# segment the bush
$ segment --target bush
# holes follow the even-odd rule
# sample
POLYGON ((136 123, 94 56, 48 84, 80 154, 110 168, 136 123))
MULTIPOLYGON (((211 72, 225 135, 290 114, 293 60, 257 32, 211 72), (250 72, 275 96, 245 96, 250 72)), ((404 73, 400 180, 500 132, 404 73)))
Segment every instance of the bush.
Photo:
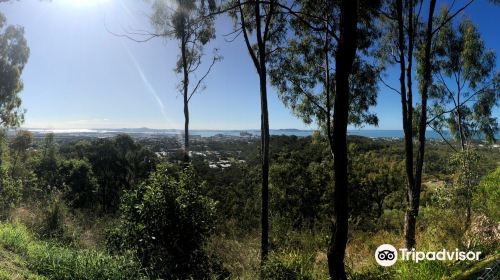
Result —
POLYGON ((467 247, 474 250, 481 251, 483 255, 489 253, 494 252, 500 248, 500 224, 490 219, 484 215, 476 215, 472 221, 471 226, 468 230, 465 235, 466 239, 467 247))
POLYGON ((308 258, 295 252, 288 253, 276 254, 270 256, 268 260, 264 266, 262 271, 263 279, 284 280, 307 280, 314 279, 314 276, 312 274, 312 265, 313 259, 308 258))
POLYGON ((8 216, 10 210, 19 203, 21 198, 22 192, 21 188, 18 186, 23 185, 17 180, 13 180, 1 166, 0 168, 0 218, 4 218, 8 216))
POLYGON ((487 216, 491 218, 498 223, 500 223, 500 172, 500 166, 494 171, 486 176, 481 180, 478 193, 475 198, 476 207, 481 209, 487 216))
POLYGON ((40 233, 42 237, 47 238, 57 238, 61 239, 65 236, 66 228, 65 220, 68 214, 68 210, 66 206, 57 194, 53 194, 53 195, 45 212, 43 213, 40 228, 40 233))
POLYGON ((131 258, 124 256, 113 256, 94 250, 79 250, 61 247, 48 242, 43 242, 35 240, 25 227, 19 224, 0 224, 0 248, 3 247, 19 255, 25 262, 30 270, 48 278, 49 279, 62 280, 78 279, 83 280, 115 280, 138 279, 145 279, 141 272, 140 266, 131 258))
POLYGON ((164 164, 158 166, 157 170, 151 174, 148 180, 134 189, 125 193, 122 199, 120 224, 111 232, 108 241, 111 248, 124 250, 131 249, 153 276, 165 279, 206 279, 217 273, 221 273, 220 265, 205 251, 204 247, 214 228, 215 202, 199 193, 199 187, 193 175, 191 168, 176 174, 171 172, 172 166, 164 164))
POLYGON ((59 172, 63 175, 63 183, 66 189, 64 196, 73 208, 89 208, 95 205, 97 197, 98 184, 93 172, 90 163, 86 160, 71 159, 62 162, 59 172))

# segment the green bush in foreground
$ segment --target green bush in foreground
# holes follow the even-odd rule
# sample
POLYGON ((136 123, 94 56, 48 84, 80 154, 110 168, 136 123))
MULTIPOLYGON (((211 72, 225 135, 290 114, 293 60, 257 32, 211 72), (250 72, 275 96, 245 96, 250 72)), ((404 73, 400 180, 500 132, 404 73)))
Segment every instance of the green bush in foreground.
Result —
POLYGON ((138 264, 133 259, 122 256, 112 256, 93 250, 79 250, 57 246, 47 242, 36 241, 23 225, 15 224, 0 224, 0 246, 19 255, 24 258, 28 268, 33 272, 51 279, 73 279, 92 280, 107 279, 111 280, 134 279, 145 279, 138 264))
POLYGON ((215 215, 215 202, 209 198, 200 194, 200 189, 191 168, 176 173, 174 166, 162 164, 152 173, 147 181, 123 195, 121 209, 122 213, 119 226, 109 235, 109 245, 117 249, 134 251, 142 264, 153 276, 163 279, 200 279, 219 278, 224 272, 220 263, 205 250, 205 246, 214 229, 215 215))

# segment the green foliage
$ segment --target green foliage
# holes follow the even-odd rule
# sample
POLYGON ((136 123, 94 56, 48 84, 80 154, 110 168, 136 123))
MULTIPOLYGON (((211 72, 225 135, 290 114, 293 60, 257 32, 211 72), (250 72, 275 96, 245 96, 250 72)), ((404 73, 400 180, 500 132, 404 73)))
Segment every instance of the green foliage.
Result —
POLYGON ((448 262, 436 261, 424 261, 417 263, 412 262, 408 261, 409 262, 397 262, 394 268, 395 270, 394 275, 396 279, 441 279, 452 274, 453 268, 448 262))
POLYGON ((313 259, 308 258, 297 252, 288 252, 290 253, 272 254, 266 262, 262 269, 262 279, 291 280, 310 280, 314 279, 311 269, 313 259))
POLYGON ((453 180, 451 184, 437 190, 434 195, 438 205, 443 208, 453 209, 464 212, 466 218, 465 223, 465 227, 470 226, 473 203, 473 196, 477 193, 480 173, 479 168, 480 156, 474 149, 469 148, 467 149, 453 154, 450 160, 450 166, 453 171, 453 180))
POLYGON ((112 256, 98 251, 90 250, 79 250, 61 247, 48 242, 36 241, 24 226, 17 224, 0 224, 0 249, 5 248, 19 255, 26 262, 29 269, 34 272, 49 279, 63 280, 63 279, 114 280, 137 279, 145 279, 141 269, 135 261, 129 257, 121 256, 112 256))
POLYGON ((360 153, 358 145, 352 143, 349 148, 350 161, 349 164, 349 175, 351 206, 350 215, 354 218, 360 220, 371 218, 378 218, 383 214, 385 206, 384 204, 386 199, 389 195, 404 191, 405 187, 404 172, 404 165, 402 161, 395 157, 380 157, 378 153, 374 151, 360 153))
POLYGON ((270 169, 270 188, 271 206, 272 212, 288 220, 294 228, 308 227, 313 228, 324 212, 327 191, 329 173, 324 171, 325 164, 313 162, 309 163, 307 159, 297 153, 280 153, 270 169))
POLYGON ((5 169, 0 167, 0 218, 5 218, 8 214, 9 210, 15 206, 19 203, 22 195, 22 190, 20 187, 19 181, 11 178, 5 169))
POLYGON ((0 99, 0 126, 6 127, 17 126, 23 122, 24 118, 24 111, 19 109, 21 103, 21 99, 18 94, 22 91, 23 87, 21 76, 24 67, 28 60, 29 54, 29 49, 24 34, 24 28, 20 26, 6 25, 6 17, 0 12, 0 90, 2 93, 0 99))
POLYGON ((200 194, 198 182, 189 168, 175 175, 169 170, 173 167, 162 163, 150 176, 147 180, 136 188, 126 192, 123 198, 120 223, 116 229, 112 231, 109 241, 111 246, 120 249, 131 249, 152 275, 166 279, 185 279, 190 278, 203 279, 208 278, 210 274, 220 272, 217 265, 203 248, 214 228, 215 202, 200 194))
POLYGON ((46 238, 53 238, 64 239, 66 231, 66 227, 65 220, 68 214, 68 210, 65 204, 61 200, 59 195, 53 195, 51 200, 48 205, 47 210, 43 214, 42 227, 41 231, 41 235, 46 238))
POLYGON ((95 204, 97 197, 98 186, 97 179, 93 173, 91 164, 86 160, 71 159, 62 162, 59 171, 61 175, 64 187, 63 188, 65 192, 64 195, 65 199, 75 208, 80 208, 84 207, 89 208, 96 205, 95 204))
MULTIPOLYGON (((336 16, 340 13, 340 2, 320 1, 299 1, 295 10, 299 12, 310 16, 305 20, 301 17, 292 17, 289 24, 284 23, 286 19, 275 18, 278 31, 286 30, 286 40, 278 40, 280 50, 269 57, 269 72, 272 85, 276 87, 281 101, 307 124, 316 123, 326 132, 332 130, 333 109, 335 96, 335 69, 338 43, 338 39, 331 35, 339 33, 339 27, 336 16), (324 32, 311 31, 311 25, 324 32)), ((360 126, 365 123, 373 125, 378 125, 378 119, 374 113, 369 112, 370 107, 376 105, 376 98, 378 89, 377 82, 381 70, 364 60, 361 54, 354 60, 352 75, 350 79, 349 124, 360 126)), ((360 53, 367 54, 372 43, 377 34, 371 23, 375 17, 373 13, 380 1, 360 1, 360 18, 359 31, 362 35, 358 36, 360 53)))
MULTIPOLYGON (((445 126, 456 139, 460 139, 463 148, 465 142, 475 138, 484 138, 491 143, 495 141, 495 134, 498 130, 498 123, 497 118, 493 117, 493 108, 500 103, 500 73, 495 73, 495 55, 493 51, 487 49, 476 26, 469 19, 463 19, 457 25, 450 21, 441 28, 433 45, 435 56, 433 62, 433 73, 436 81, 430 88, 430 97, 435 101, 430 110, 431 127, 441 132, 445 126)), ((443 9, 439 21, 443 21, 449 16, 449 10, 443 9)))
POLYGON ((482 210, 482 212, 489 216, 495 221, 500 223, 500 167, 496 167, 498 168, 483 178, 480 183, 478 191, 475 197, 476 207, 482 210))
POLYGON ((57 188, 59 184, 58 175, 57 171, 60 163, 60 159, 57 146, 55 142, 53 133, 50 133, 45 136, 42 147, 42 153, 41 158, 35 171, 39 179, 39 183, 42 193, 49 193, 57 188))
POLYGON ((33 142, 33 135, 31 132, 24 130, 20 130, 16 132, 16 135, 12 141, 11 145, 13 150, 17 155, 21 157, 23 161, 25 161, 27 156, 27 152, 28 150, 31 146, 33 142))
MULTIPOLYGON (((113 213, 119 208, 120 198, 123 191, 129 190, 136 184, 147 177, 149 173, 154 167, 156 159, 150 151, 139 145, 128 135, 120 135, 114 138, 93 140, 92 145, 79 145, 77 152, 87 158, 92 167, 92 173, 97 179, 98 188, 96 195, 104 213, 113 213)), ((86 176, 90 179, 91 175, 89 170, 86 176)), ((94 184, 91 179, 88 186, 94 184)))

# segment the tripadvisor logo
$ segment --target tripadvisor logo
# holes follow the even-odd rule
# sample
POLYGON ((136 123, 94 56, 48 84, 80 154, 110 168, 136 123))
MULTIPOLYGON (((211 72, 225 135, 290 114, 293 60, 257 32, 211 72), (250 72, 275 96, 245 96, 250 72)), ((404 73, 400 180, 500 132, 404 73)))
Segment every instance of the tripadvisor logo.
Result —
POLYGON ((391 266, 395 264, 397 260, 397 255, 398 255, 397 251, 395 247, 389 244, 383 244, 378 247, 375 253, 375 258, 378 264, 382 266, 391 266))
POLYGON ((481 252, 477 251, 476 252, 470 251, 465 252, 458 249, 451 251, 445 249, 438 251, 427 251, 429 252, 417 251, 414 249, 409 250, 405 248, 402 248, 398 250, 392 245, 388 244, 384 244, 379 246, 375 252, 375 259, 378 264, 382 266, 391 266, 395 264, 398 259, 404 261, 412 261, 416 263, 426 260, 436 261, 434 260, 443 261, 475 261, 479 260, 481 252))

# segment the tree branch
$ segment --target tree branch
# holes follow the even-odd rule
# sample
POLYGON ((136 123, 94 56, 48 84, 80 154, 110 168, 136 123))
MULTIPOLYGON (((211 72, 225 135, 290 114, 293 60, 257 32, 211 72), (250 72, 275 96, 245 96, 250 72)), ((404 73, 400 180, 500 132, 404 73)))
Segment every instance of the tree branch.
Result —
POLYGON ((385 86, 394 91, 400 95, 401 95, 401 92, 395 88, 387 84, 379 74, 379 79, 385 86))
POLYGON ((433 35, 438 31, 445 25, 450 21, 462 11, 466 8, 475 1, 473 0, 469 0, 469 2, 465 5, 459 9, 454 13, 450 16, 437 27, 432 31, 432 35, 433 35))
POLYGON ((188 98, 188 103, 192 97, 196 92, 199 87, 203 81, 208 75, 211 72, 212 68, 217 61, 219 60, 218 56, 214 56, 211 64, 206 72, 202 77, 203 78, 199 79, 196 85, 190 94, 188 98))
POLYGON ((452 148, 455 152, 458 152, 456 148, 443 136, 442 132, 438 130, 431 125, 428 124, 428 126, 432 129, 437 133, 439 134, 442 139, 443 140, 444 140, 447 145, 448 143, 448 146, 452 148))
POLYGON ((241 25, 245 43, 247 47, 249 53, 251 57, 257 72, 260 76, 260 64, 250 44, 250 43, 246 27, 246 23, 242 7, 241 2, 242 1, 238 0, 240 4, 238 7, 239 8, 241 25))

